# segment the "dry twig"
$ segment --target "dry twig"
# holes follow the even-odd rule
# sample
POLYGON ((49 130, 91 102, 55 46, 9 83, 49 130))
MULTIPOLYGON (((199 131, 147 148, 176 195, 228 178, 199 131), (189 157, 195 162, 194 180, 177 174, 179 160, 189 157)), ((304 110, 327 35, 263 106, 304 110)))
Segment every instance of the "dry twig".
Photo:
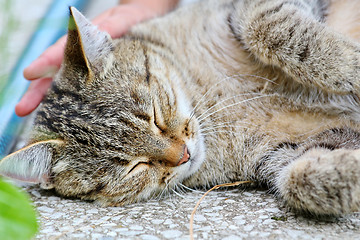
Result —
POLYGON ((229 183, 228 183, 217 185, 213 187, 204 194, 199 200, 195 206, 191 214, 190 221, 190 229, 189 227, 190 239, 193 240, 194 240, 193 233, 193 225, 195 213, 201 202, 205 197, 206 195, 212 191, 217 189, 221 187, 231 187, 241 185, 241 184, 252 183, 252 181, 237 181, 239 182, 229 183))

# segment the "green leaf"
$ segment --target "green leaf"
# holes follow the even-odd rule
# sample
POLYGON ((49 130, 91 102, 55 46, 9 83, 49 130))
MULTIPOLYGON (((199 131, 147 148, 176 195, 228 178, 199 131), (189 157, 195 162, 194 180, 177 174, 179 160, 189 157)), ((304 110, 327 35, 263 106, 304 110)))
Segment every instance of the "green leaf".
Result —
POLYGON ((36 234, 38 227, 36 217, 36 213, 33 207, 30 202, 29 198, 26 194, 10 184, 0 179, 0 238, 5 240, 30 239, 36 234))

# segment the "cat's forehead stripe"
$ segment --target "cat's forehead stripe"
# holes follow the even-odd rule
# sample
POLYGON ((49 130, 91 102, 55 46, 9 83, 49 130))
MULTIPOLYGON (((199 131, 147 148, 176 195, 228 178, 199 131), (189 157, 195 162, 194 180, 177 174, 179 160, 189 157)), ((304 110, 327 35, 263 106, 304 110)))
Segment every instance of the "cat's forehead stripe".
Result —
POLYGON ((146 80, 147 84, 150 84, 150 79, 151 75, 150 77, 149 63, 149 59, 147 49, 147 47, 143 44, 142 46, 143 52, 145 59, 144 64, 146 72, 146 80))
MULTIPOLYGON (((68 88, 67 86, 58 86, 59 83, 55 82, 54 82, 51 87, 51 91, 49 96, 45 98, 44 102, 46 105, 46 101, 49 100, 56 98, 56 99, 59 105, 65 102, 74 102, 79 102, 83 100, 83 98, 79 93, 69 89, 68 88), (67 97, 68 99, 64 100, 64 97, 67 97), (69 97, 71 100, 69 101, 69 97)), ((54 104, 54 103, 55 102, 51 103, 54 104)))

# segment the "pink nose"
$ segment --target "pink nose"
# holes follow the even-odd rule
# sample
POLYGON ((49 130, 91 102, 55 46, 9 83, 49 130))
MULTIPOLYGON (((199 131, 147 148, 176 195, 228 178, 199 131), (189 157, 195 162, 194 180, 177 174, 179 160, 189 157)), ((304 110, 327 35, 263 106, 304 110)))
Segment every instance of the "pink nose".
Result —
POLYGON ((188 161, 190 158, 190 152, 189 154, 188 149, 186 145, 185 144, 183 156, 182 157, 178 163, 177 166, 179 166, 184 163, 188 162, 188 161))

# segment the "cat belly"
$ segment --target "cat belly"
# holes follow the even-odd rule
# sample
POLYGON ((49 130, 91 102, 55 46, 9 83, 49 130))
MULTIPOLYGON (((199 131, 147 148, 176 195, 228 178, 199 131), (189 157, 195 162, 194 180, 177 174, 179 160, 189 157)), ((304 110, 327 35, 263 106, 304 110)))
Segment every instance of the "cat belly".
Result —
POLYGON ((337 116, 330 116, 325 114, 319 113, 314 113, 298 110, 300 111, 284 111, 272 113, 264 122, 260 127, 259 130, 260 133, 268 135, 279 141, 301 142, 324 131, 328 129, 345 127, 358 128, 352 124, 348 121, 340 118, 337 116))
POLYGON ((330 116, 323 113, 313 113, 299 110, 297 111, 275 111, 264 114, 255 113, 239 122, 238 125, 242 125, 247 127, 239 129, 234 128, 229 131, 219 132, 215 135, 207 136, 206 140, 207 150, 207 156, 206 163, 202 168, 199 174, 195 174, 193 180, 197 182, 186 182, 190 185, 198 185, 195 183, 209 183, 217 184, 234 181, 254 179, 258 178, 257 169, 263 159, 280 146, 284 145, 311 147, 311 139, 315 142, 321 139, 320 135, 330 129, 352 129, 357 130, 360 128, 355 124, 338 116, 330 116), (213 176, 215 171, 217 177, 210 180, 208 175, 213 176))

